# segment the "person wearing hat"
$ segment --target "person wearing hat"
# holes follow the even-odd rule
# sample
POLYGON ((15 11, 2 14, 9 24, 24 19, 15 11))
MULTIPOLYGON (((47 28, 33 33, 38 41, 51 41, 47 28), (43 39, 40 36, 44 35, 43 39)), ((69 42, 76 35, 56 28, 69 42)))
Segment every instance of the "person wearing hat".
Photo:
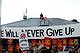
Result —
POLYGON ((75 53, 75 49, 72 45, 69 49, 69 53, 75 53))

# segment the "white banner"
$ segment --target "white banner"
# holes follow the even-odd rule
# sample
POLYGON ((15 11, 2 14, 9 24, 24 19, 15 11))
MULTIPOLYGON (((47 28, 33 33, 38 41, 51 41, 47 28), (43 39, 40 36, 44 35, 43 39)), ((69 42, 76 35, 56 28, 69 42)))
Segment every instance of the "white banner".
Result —
POLYGON ((21 32, 19 36, 19 41, 20 49, 23 50, 29 50, 29 46, 28 39, 27 35, 23 32, 21 32))
POLYGON ((18 39, 19 33, 23 31, 24 32, 25 32, 29 40, 30 39, 43 39, 45 37, 57 38, 61 38, 65 37, 63 38, 68 37, 76 37, 80 36, 80 24, 72 24, 68 25, 62 25, 58 26, 60 25, 56 26, 51 26, 37 27, 2 27, 2 31, 1 34, 2 32, 1 38, 11 38, 18 39))

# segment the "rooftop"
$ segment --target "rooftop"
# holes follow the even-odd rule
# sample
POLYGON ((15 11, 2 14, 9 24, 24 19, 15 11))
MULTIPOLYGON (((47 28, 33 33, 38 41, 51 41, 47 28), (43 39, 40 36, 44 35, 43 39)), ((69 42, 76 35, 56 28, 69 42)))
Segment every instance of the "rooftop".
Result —
POLYGON ((30 19, 26 19, 14 22, 2 25, 2 26, 13 27, 27 27, 40 26, 54 26, 61 25, 74 24, 78 22, 74 22, 62 19, 58 18, 47 18, 47 20, 42 19, 38 18, 28 18, 30 19))

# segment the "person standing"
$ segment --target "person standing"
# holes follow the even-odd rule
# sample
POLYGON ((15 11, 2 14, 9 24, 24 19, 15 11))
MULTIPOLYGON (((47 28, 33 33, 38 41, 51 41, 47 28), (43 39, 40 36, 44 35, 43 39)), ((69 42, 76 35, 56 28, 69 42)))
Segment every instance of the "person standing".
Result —
POLYGON ((75 50, 75 48, 73 46, 69 48, 69 53, 76 53, 75 50))
POLYGON ((80 53, 80 47, 78 50, 78 53, 80 53))

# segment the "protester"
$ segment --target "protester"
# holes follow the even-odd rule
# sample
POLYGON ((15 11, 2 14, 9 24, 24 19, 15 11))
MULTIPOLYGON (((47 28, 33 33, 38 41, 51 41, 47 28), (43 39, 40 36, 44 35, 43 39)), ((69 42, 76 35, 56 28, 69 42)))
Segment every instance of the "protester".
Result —
POLYGON ((78 53, 80 53, 80 47, 78 50, 78 53))
POLYGON ((69 49, 69 53, 76 53, 75 50, 75 49, 72 45, 69 49))
POLYGON ((21 53, 20 47, 18 42, 17 44, 16 42, 15 53, 21 53))
POLYGON ((38 47, 39 47, 37 43, 34 48, 33 47, 34 53, 39 53, 38 47))
POLYGON ((44 49, 39 53, 50 53, 52 52, 48 49, 44 49))
POLYGON ((3 45, 0 45, 0 53, 4 52, 3 51, 3 45))
POLYGON ((78 45, 75 45, 75 52, 78 53, 78 45))

